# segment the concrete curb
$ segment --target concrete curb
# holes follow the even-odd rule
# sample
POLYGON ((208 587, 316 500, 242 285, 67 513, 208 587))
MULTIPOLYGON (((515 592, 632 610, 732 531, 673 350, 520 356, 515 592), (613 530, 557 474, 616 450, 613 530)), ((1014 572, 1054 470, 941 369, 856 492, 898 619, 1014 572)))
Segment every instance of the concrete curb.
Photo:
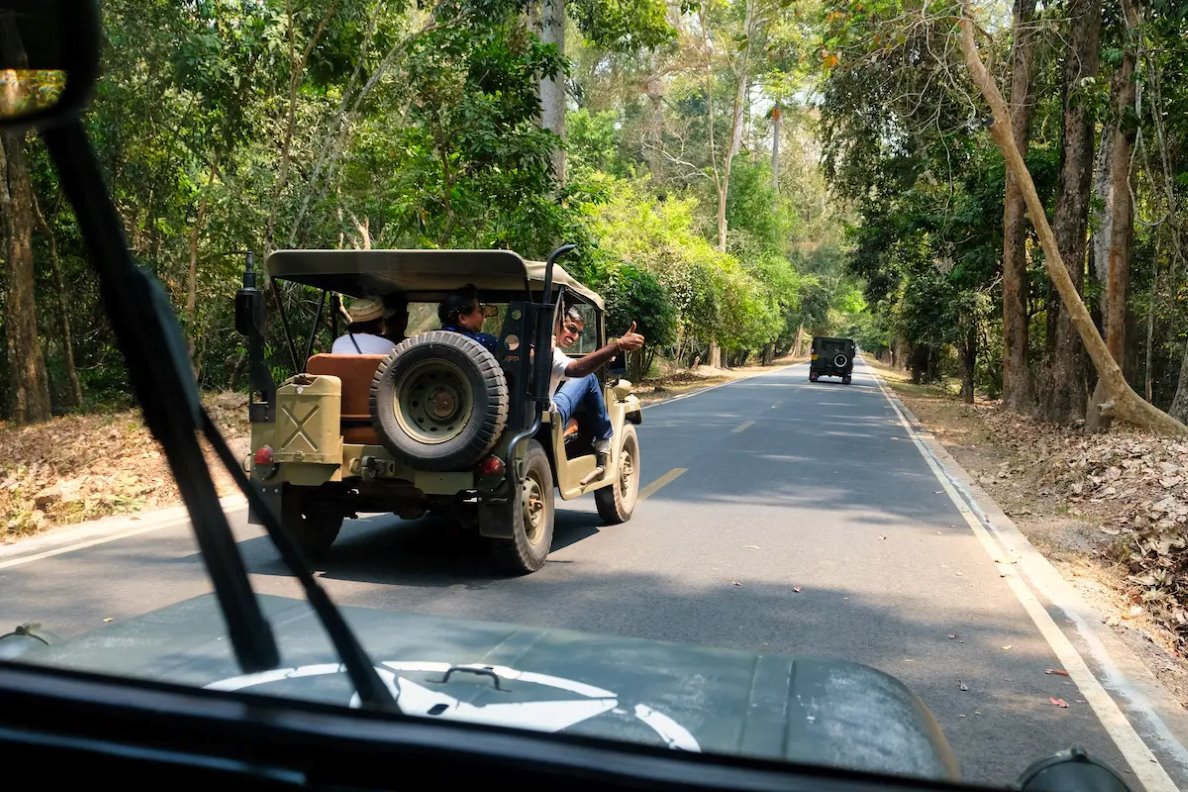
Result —
MULTIPOLYGON (((43 533, 0 546, 0 563, 10 563, 26 557, 67 552, 77 546, 90 546, 119 538, 132 532, 143 533, 189 521, 189 515, 185 506, 173 506, 134 514, 109 516, 96 520, 51 528, 43 533)), ((247 502, 244 496, 236 494, 223 497, 219 500, 224 512, 230 513, 246 508, 247 502)))

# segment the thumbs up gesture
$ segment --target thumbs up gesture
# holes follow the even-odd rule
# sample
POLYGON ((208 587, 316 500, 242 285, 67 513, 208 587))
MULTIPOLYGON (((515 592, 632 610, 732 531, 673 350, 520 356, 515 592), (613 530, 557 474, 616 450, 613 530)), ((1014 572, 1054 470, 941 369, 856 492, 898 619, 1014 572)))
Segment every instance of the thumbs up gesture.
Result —
POLYGON ((618 340, 619 349, 628 351, 639 350, 644 344, 645 340, 643 336, 636 332, 637 323, 633 321, 630 327, 618 340))

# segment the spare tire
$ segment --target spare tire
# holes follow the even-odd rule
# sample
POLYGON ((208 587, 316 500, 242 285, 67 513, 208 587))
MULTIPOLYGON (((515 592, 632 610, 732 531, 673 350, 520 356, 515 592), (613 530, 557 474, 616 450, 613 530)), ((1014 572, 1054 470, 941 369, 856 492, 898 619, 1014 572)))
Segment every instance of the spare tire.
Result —
POLYGON ((849 358, 843 353, 839 353, 833 358, 833 363, 836 368, 845 369, 849 362, 849 358))
POLYGON ((371 386, 369 404, 373 427, 385 448, 397 459, 422 470, 453 470, 473 466, 493 447, 506 426, 509 406, 509 392, 504 372, 493 354, 478 342, 457 332, 433 331, 402 341, 378 366, 371 386))

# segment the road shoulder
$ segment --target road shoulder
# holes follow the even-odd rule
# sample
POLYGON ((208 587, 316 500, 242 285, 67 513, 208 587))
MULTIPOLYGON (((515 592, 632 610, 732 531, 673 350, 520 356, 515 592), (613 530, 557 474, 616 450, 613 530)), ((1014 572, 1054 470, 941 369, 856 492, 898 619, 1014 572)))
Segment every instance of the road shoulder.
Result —
POLYGON ((1169 773, 1184 781, 1188 776, 1188 714, 1137 653, 1103 623, 1103 619, 1030 541, 999 505, 957 461, 901 399, 887 388, 880 373, 871 366, 867 366, 888 399, 902 413, 919 442, 975 518, 1000 550, 1002 557, 1046 606, 1048 611, 1061 615, 1060 628, 1084 659, 1097 681, 1112 697, 1136 731, 1169 773))

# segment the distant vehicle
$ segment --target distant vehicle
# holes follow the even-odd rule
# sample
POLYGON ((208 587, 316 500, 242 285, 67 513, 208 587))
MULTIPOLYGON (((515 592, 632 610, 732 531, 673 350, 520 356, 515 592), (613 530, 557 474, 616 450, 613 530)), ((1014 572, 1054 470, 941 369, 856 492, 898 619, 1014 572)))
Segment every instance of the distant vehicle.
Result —
POLYGON ((809 380, 815 382, 822 376, 841 377, 844 384, 851 384, 853 363, 856 352, 856 344, 852 339, 814 336, 812 342, 809 380))

